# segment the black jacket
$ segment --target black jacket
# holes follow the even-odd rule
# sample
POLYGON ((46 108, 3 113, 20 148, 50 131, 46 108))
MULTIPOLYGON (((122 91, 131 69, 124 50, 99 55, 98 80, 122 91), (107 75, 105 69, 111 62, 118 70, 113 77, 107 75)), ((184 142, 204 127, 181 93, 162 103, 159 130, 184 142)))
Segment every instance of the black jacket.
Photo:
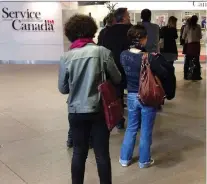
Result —
POLYGON ((175 69, 173 65, 166 61, 164 57, 160 54, 157 54, 157 55, 150 58, 149 57, 152 72, 157 75, 157 76, 160 80, 163 86, 164 90, 166 94, 166 98, 169 100, 173 99, 175 97, 176 89, 176 82, 175 69))
POLYGON ((118 68, 122 75, 122 82, 126 83, 126 79, 124 70, 120 62, 120 56, 123 51, 129 49, 130 44, 127 37, 127 33, 131 26, 132 25, 120 24, 116 24, 108 28, 103 37, 103 41, 102 41, 101 45, 112 51, 112 52, 114 59, 115 62, 118 68))
POLYGON ((97 44, 101 46, 102 44, 103 46, 103 42, 104 36, 106 32, 110 27, 111 26, 107 26, 101 30, 98 37, 98 43, 97 44))
POLYGON ((168 53, 178 54, 176 42, 176 40, 178 37, 177 30, 176 28, 172 28, 165 26, 161 28, 160 34, 160 38, 163 38, 164 40, 164 49, 161 49, 161 52, 168 53))

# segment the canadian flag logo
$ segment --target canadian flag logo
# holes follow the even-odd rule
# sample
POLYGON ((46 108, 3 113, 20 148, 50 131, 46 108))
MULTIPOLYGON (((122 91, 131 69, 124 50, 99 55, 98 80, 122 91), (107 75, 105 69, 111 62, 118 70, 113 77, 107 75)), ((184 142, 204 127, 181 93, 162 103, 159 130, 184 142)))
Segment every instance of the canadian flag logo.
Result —
POLYGON ((53 24, 54 24, 54 20, 47 20, 48 23, 53 24))

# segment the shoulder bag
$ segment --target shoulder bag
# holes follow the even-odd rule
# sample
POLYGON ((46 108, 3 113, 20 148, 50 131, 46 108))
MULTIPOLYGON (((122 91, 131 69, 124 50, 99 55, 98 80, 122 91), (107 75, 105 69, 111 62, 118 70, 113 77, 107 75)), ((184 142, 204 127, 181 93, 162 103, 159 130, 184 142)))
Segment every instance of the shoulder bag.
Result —
POLYGON ((105 120, 108 128, 110 132, 123 118, 124 112, 124 111, 121 99, 119 98, 118 98, 115 87, 113 85, 110 81, 106 79, 106 71, 104 63, 104 60, 101 53, 101 47, 99 47, 100 58, 101 68, 102 82, 98 87, 99 92, 100 92, 103 108, 105 116, 105 120))
POLYGON ((139 85, 138 98, 143 105, 154 107, 158 107, 164 103, 165 96, 165 92, 160 81, 158 77, 154 76, 150 68, 150 64, 148 58, 148 53, 144 53, 143 55, 141 67, 140 76, 140 81, 139 85))

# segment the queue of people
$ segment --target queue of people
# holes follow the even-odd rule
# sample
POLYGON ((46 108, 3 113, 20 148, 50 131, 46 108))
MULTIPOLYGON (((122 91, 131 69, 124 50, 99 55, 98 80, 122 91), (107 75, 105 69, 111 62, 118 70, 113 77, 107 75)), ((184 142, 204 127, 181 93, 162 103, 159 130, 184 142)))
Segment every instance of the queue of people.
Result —
MULTIPOLYGON (((153 81, 161 81, 157 84, 162 87, 165 93, 165 98, 169 100, 175 98, 176 83, 175 70, 173 64, 177 57, 177 48, 175 45, 175 39, 177 39, 176 24, 177 20, 174 16, 169 18, 168 25, 160 30, 158 25, 151 23, 151 11, 145 8, 141 13, 142 22, 132 25, 130 22, 130 17, 127 8, 118 8, 114 13, 110 13, 105 19, 106 24, 104 29, 100 33, 98 37, 98 45, 93 40, 98 28, 93 18, 89 16, 78 14, 73 16, 66 22, 64 30, 66 36, 72 44, 69 50, 61 57, 59 69, 58 85, 59 91, 63 94, 70 94, 68 98, 68 116, 70 129, 67 143, 68 147, 73 147, 73 153, 71 169, 72 184, 84 184, 85 163, 88 155, 88 151, 91 146, 94 150, 97 165, 100 184, 112 184, 112 179, 110 153, 109 147, 110 131, 107 127, 101 94, 98 88, 103 81, 103 73, 108 81, 110 81, 115 87, 117 92, 117 96, 122 102, 123 109, 125 106, 124 101, 124 90, 127 89, 128 93, 127 97, 128 121, 123 141, 120 152, 119 161, 124 168, 130 165, 136 141, 136 135, 140 129, 139 154, 138 164, 140 168, 146 168, 153 165, 154 161, 151 155, 152 133, 158 107, 144 104, 138 97, 140 89, 139 88, 142 81, 141 74, 142 69, 147 66, 143 58, 148 59, 151 71, 155 77, 153 81), (164 46, 160 51, 160 38, 164 40, 164 46)), ((192 20, 188 27, 184 28, 183 37, 186 43, 195 46, 194 42, 199 37, 189 39, 189 35, 193 35, 197 28, 192 20)), ((125 118, 123 117, 117 124, 117 129, 121 130, 125 129, 125 118)))

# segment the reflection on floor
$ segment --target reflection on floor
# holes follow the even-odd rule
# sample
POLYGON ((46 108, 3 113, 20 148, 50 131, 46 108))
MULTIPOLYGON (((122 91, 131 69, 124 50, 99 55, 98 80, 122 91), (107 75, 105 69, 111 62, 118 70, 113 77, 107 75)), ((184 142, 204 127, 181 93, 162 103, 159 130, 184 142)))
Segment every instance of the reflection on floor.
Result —
MULTIPOLYGON (((67 150, 65 144, 68 127, 66 101, 66 97, 59 94, 57 88, 57 73, 58 69, 56 65, 0 65, 0 171, 0 184, 70 184, 70 167, 72 152, 67 150)), ((111 136, 111 154, 113 173, 113 184, 132 184, 136 183, 155 184, 166 184, 170 183, 189 184, 203 184, 205 180, 205 88, 206 80, 195 82, 183 81, 182 70, 182 65, 176 65, 177 85, 177 97, 172 101, 166 102, 163 111, 158 114, 155 125, 154 137, 152 149, 152 154, 155 160, 155 165, 148 169, 140 170, 136 163, 127 168, 122 168, 118 162, 120 146, 123 138, 123 133, 117 133, 115 129, 111 136)), ((99 183, 96 171, 95 159, 92 151, 90 151, 86 165, 85 184, 95 184, 99 183)), ((135 160, 138 154, 137 148, 134 154, 135 160)), ((203 76, 205 79, 205 70, 203 76)), ((204 70, 204 64, 202 70, 204 70)))

